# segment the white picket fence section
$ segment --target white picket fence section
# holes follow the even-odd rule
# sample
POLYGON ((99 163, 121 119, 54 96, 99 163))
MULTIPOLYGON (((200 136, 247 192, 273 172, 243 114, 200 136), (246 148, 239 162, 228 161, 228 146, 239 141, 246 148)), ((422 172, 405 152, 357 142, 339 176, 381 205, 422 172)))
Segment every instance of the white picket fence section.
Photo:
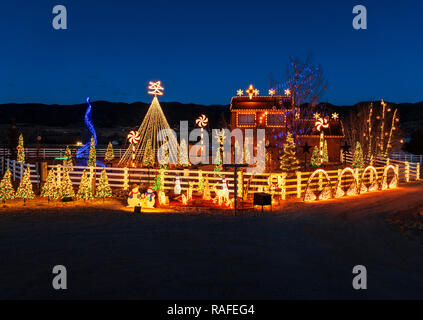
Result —
POLYGON ((36 165, 34 164, 27 164, 18 162, 14 160, 10 160, 6 158, 0 158, 0 170, 4 175, 3 168, 5 168, 5 170, 10 170, 12 178, 12 181, 21 181, 23 177, 24 173, 29 166, 30 169, 30 178, 31 182, 35 184, 39 184, 40 182, 40 175, 36 165))
POLYGON ((408 153, 393 153, 389 155, 389 157, 390 159, 395 160, 411 162, 417 162, 421 164, 422 166, 423 162, 423 155, 416 155, 408 153))
MULTIPOLYGON (((37 158, 44 159, 60 157, 64 156, 66 148, 28 148, 24 148, 26 158, 37 158)), ((121 158, 127 149, 117 148, 119 149, 114 149, 115 158, 121 158)), ((96 149, 96 156, 99 158, 104 158, 106 150, 105 148, 96 149)), ((5 149, 0 148, 0 156, 4 156, 6 157, 10 156, 10 150, 5 148, 5 149)), ((75 147, 71 146, 70 149, 73 157, 75 157, 77 150, 81 147, 75 147)))

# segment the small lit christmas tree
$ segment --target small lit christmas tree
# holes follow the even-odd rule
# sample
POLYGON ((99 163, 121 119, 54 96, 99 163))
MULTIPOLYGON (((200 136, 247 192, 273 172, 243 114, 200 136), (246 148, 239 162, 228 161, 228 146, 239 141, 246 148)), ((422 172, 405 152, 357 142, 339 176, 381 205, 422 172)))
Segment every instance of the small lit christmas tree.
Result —
POLYGON ((27 199, 32 199, 36 196, 35 195, 32 188, 32 184, 30 180, 30 169, 28 166, 24 174, 23 178, 18 188, 15 196, 18 198, 24 199, 24 203, 25 203, 27 199))
POLYGON ((211 198, 209 182, 208 176, 206 176, 204 187, 203 196, 203 200, 209 201, 210 199, 211 201, 211 198))
POLYGON ((291 133, 289 132, 288 132, 285 146, 283 151, 283 155, 280 158, 280 168, 284 172, 294 172, 298 170, 299 168, 299 162, 297 158, 296 157, 296 153, 294 140, 291 133))
POLYGON ((320 167, 321 165, 321 161, 320 152, 317 146, 316 145, 313 149, 313 150, 310 161, 311 166, 316 167, 320 167))
POLYGON ((112 197, 112 191, 108 181, 108 178, 107 173, 105 169, 102 170, 100 177, 99 182, 96 188, 96 192, 95 197, 99 198, 103 198, 103 202, 105 198, 112 197))
POLYGON ((360 142, 357 141, 356 144, 353 157, 353 162, 352 167, 355 168, 363 168, 364 166, 363 153, 360 142))
POLYGON ((157 191, 162 191, 164 188, 164 182, 166 171, 165 167, 161 167, 163 168, 160 168, 159 172, 154 181, 153 184, 152 188, 157 191))
POLYGON ((96 150, 94 137, 92 136, 91 138, 90 147, 88 163, 88 166, 95 167, 96 165, 96 150))
POLYGON ((322 158, 322 162, 325 163, 329 161, 328 155, 327 140, 324 140, 323 154, 322 158))
POLYGON ((154 165, 155 161, 155 156, 153 148, 152 150, 151 140, 148 140, 145 148, 142 162, 144 167, 151 167, 154 165))
POLYGON ((62 198, 69 197, 74 197, 75 195, 71 179, 70 180, 69 172, 68 170, 64 170, 64 172, 62 176, 60 188, 61 188, 61 196, 62 198))
POLYGON ((205 180, 204 178, 201 170, 199 170, 198 175, 198 191, 202 192, 204 190, 205 184, 205 180))
POLYGON ((214 168, 214 172, 218 172, 217 176, 221 177, 221 173, 219 173, 223 171, 222 161, 221 154, 221 152, 220 147, 218 147, 216 155, 214 168))
POLYGON ((59 198, 59 191, 58 189, 56 177, 54 169, 51 169, 48 173, 47 179, 42 188, 41 195, 43 197, 47 197, 49 201, 50 199, 54 199, 54 200, 59 198))
POLYGON ((63 166, 65 169, 66 170, 71 171, 72 169, 68 167, 72 167, 73 165, 72 154, 70 149, 69 146, 67 146, 65 152, 64 157, 67 158, 63 160, 63 166))
POLYGON ((7 200, 12 199, 15 197, 15 193, 11 182, 11 174, 9 170, 6 170, 6 171, 0 183, 0 199, 3 203, 7 200))
POLYGON ((77 195, 77 199, 84 200, 88 200, 93 198, 92 189, 92 183, 91 183, 89 175, 88 175, 86 170, 84 170, 82 175, 81 180, 78 191, 77 195))
POLYGON ((114 160, 115 157, 114 152, 113 146, 111 142, 109 142, 109 143, 106 150, 105 155, 105 160, 106 162, 110 162, 114 160))
POLYGON ((188 158, 188 148, 185 139, 182 139, 179 149, 179 165, 184 166, 182 167, 187 167, 191 165, 188 158))
POLYGON ((24 146, 24 142, 22 134, 20 134, 19 139, 18 145, 17 148, 17 161, 23 163, 25 163, 25 155, 24 146))

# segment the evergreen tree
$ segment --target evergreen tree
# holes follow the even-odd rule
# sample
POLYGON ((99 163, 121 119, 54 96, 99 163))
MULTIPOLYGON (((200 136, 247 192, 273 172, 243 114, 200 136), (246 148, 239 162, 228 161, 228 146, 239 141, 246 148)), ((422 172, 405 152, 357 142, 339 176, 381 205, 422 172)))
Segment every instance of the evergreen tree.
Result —
POLYGON ((157 191, 162 191, 164 188, 164 182, 166 171, 167 170, 163 167, 161 168, 160 168, 159 172, 154 181, 153 184, 152 188, 157 191))
POLYGON ((364 166, 363 154, 360 142, 357 141, 356 144, 353 157, 353 162, 352 167, 355 168, 363 168, 364 166))
POLYGON ((203 171, 199 170, 198 175, 198 189, 201 193, 204 190, 205 186, 205 179, 202 174, 202 172, 203 171))
POLYGON ((111 142, 109 142, 109 143, 106 150, 105 155, 105 161, 107 162, 111 162, 115 158, 113 146, 111 142))
POLYGON ((96 150, 94 137, 93 136, 91 137, 90 148, 89 153, 88 166, 95 167, 96 165, 96 150))
POLYGON ((86 170, 84 170, 82 175, 81 180, 78 191, 77 195, 77 199, 88 200, 93 198, 92 190, 92 186, 89 175, 88 175, 86 170))
POLYGON ((0 183, 0 201, 4 202, 9 199, 13 199, 15 197, 15 193, 11 182, 11 174, 9 170, 7 170, 4 175, 3 178, 0 183))
POLYGON ((105 197, 112 197, 112 191, 108 181, 108 178, 107 173, 105 169, 102 170, 100 177, 99 182, 96 189, 96 193, 95 197, 99 198, 103 198, 103 202, 105 197))
POLYGON ((328 154, 327 144, 327 140, 324 140, 323 154, 322 158, 322 162, 325 163, 329 161, 328 154))
POLYGON ((18 162, 25 163, 25 158, 24 143, 22 133, 21 135, 20 133, 19 140, 17 148, 17 160, 18 162))
POLYGON ((72 167, 73 165, 72 154, 70 149, 67 145, 64 156, 66 158, 68 158, 63 160, 63 166, 65 170, 71 171, 72 169, 68 167, 72 167))
POLYGON ((294 140, 291 133, 289 132, 288 132, 285 146, 283 151, 283 155, 280 158, 280 168, 284 172, 294 172, 298 170, 299 168, 299 162, 297 158, 296 157, 296 153, 294 140))
POLYGON ((220 147, 218 147, 216 155, 214 170, 214 172, 219 172, 219 174, 217 174, 217 176, 221 176, 221 173, 223 170, 222 162, 221 151, 220 147))
POLYGON ((68 170, 64 170, 64 172, 62 176, 61 183, 60 187, 61 187, 60 193, 62 198, 69 197, 74 197, 75 195, 71 179, 70 180, 69 172, 68 170))
POLYGON ((321 160, 319 148, 316 145, 313 149, 312 155, 310 161, 311 166, 316 167, 320 167, 321 165, 321 160))
POLYGON ((142 159, 143 166, 150 167, 151 167, 154 165, 155 161, 155 156, 154 151, 152 148, 151 140, 148 140, 144 151, 143 160, 142 159))
POLYGON ((54 169, 50 169, 49 173, 48 174, 47 179, 42 188, 41 195, 42 197, 46 197, 50 200, 51 199, 58 199, 59 197, 59 191, 58 189, 56 177, 54 169))
POLYGON ((191 165, 188 158, 188 148, 185 139, 182 139, 179 149, 179 164, 184 167, 187 167, 191 165))
POLYGON ((30 180, 30 169, 28 166, 24 174, 23 178, 17 190, 15 197, 24 199, 24 202, 26 202, 26 199, 32 199, 36 196, 35 195, 32 188, 32 184, 30 180))

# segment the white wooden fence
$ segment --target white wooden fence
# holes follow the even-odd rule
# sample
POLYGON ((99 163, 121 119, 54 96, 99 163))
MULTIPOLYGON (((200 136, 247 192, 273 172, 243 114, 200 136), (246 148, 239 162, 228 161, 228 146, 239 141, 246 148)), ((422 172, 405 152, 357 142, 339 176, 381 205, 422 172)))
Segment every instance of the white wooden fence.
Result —
MULTIPOLYGON (((60 157, 64 156, 66 148, 28 148, 24 148, 26 158, 35 158, 46 159, 51 158, 60 157)), ((126 150, 121 148, 117 149, 114 149, 114 153, 116 158, 121 158, 126 150)), ((99 158, 104 158, 106 150, 105 148, 96 149, 96 156, 99 158)), ((6 157, 10 156, 10 151, 6 148, 0 148, 0 156, 4 156, 6 157)), ((77 151, 80 147, 69 146, 73 157, 75 157, 77 151)))
POLYGON ((389 158, 395 160, 413 162, 417 162, 421 164, 422 166, 423 162, 423 155, 416 155, 408 153, 393 153, 389 155, 389 158))
POLYGON ((0 163, 1 165, 0 170, 2 174, 4 173, 2 169, 5 168, 5 170, 10 170, 12 179, 12 181, 17 181, 15 180, 21 181, 23 177, 25 171, 29 166, 30 170, 30 178, 31 182, 35 184, 39 184, 40 182, 40 176, 39 171, 36 165, 34 164, 27 164, 18 162, 14 160, 4 159, 5 158, 0 158, 0 163))

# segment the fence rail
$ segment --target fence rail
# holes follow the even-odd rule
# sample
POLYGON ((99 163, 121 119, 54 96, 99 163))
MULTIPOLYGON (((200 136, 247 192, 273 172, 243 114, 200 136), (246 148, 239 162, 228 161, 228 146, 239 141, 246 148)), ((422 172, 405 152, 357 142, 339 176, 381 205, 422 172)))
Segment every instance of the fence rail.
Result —
POLYGON ((0 170, 3 175, 3 168, 5 168, 5 170, 10 170, 12 179, 12 181, 21 181, 23 178, 24 173, 29 166, 30 169, 30 179, 32 183, 39 185, 40 183, 40 174, 38 169, 36 165, 34 164, 27 164, 18 162, 14 160, 10 160, 6 158, 0 158, 0 163, 1 165, 0 170))
MULTIPOLYGON (((24 148, 26 158, 35 158, 46 159, 51 158, 60 157, 64 156, 66 148, 24 148)), ((118 148, 113 150, 116 158, 121 158, 126 149, 118 148)), ((106 150, 105 148, 96 149, 96 156, 99 158, 104 158, 106 150)), ((0 148, 0 156, 4 156, 7 157, 11 155, 9 149, 5 148, 0 148)), ((71 153, 74 158, 79 147, 70 147, 71 153)))

